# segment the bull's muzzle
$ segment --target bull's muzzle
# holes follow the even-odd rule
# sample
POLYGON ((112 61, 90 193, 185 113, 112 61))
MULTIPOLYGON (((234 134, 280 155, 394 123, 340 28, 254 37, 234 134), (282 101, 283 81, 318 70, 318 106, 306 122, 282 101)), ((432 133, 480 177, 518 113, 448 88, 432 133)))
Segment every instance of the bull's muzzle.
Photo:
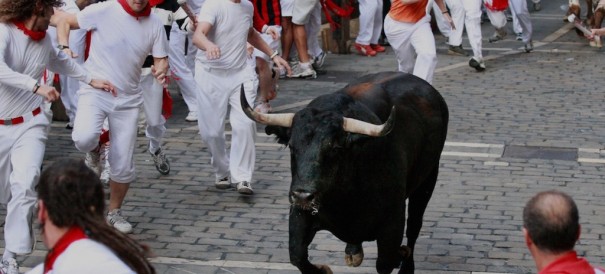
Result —
POLYGON ((304 210, 310 210, 313 215, 317 213, 319 209, 319 205, 316 200, 316 196, 312 193, 304 191, 292 191, 290 194, 290 202, 291 202, 293 206, 297 206, 303 209, 304 210))

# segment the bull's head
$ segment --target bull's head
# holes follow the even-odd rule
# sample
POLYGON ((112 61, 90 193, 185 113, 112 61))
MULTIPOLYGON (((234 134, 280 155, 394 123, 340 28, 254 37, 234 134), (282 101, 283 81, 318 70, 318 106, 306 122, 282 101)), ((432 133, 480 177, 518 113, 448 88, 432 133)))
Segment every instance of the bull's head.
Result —
POLYGON ((318 213, 322 187, 326 180, 337 178, 336 170, 331 167, 336 165, 346 157, 348 147, 358 140, 387 135, 393 127, 394 122, 395 108, 392 109, 389 117, 385 123, 378 125, 355 119, 344 117, 335 111, 320 111, 314 108, 305 108, 297 113, 267 114, 255 112, 250 106, 247 101, 242 87, 240 99, 243 110, 250 119, 267 126, 266 130, 267 134, 274 134, 278 136, 278 142, 290 147, 291 155, 292 182, 289 197, 291 203, 313 213, 318 213))

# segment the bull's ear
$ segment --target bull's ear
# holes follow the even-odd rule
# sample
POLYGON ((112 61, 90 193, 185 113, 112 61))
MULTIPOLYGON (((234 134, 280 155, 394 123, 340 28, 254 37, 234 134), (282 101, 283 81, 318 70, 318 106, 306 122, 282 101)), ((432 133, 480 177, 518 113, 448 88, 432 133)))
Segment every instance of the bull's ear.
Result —
POLYGON ((265 127, 265 133, 268 135, 275 135, 278 143, 287 146, 288 143, 290 138, 289 132, 289 128, 286 127, 269 125, 265 127))

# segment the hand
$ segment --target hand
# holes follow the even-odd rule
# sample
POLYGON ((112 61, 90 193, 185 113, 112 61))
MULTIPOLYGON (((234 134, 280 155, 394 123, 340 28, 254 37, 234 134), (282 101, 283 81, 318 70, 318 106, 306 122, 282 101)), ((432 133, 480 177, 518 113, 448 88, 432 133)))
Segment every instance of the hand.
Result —
POLYGON ((453 21, 453 20, 450 15, 449 12, 447 12, 443 14, 444 18, 449 24, 452 30, 456 30, 456 27, 453 21))
POLYGON ((157 80, 160 84, 164 85, 165 82, 166 84, 166 78, 168 69, 157 69, 156 71, 156 68, 153 64, 151 67, 151 72, 152 74, 157 80))
POLYGON ((277 29, 273 26, 269 26, 266 31, 265 33, 271 35, 271 36, 274 41, 280 38, 280 34, 277 29))
POLYGON ((73 58, 77 58, 79 55, 71 50, 72 49, 66 48, 62 50, 65 54, 73 58))
POLYGON ((253 52, 254 54, 254 48, 255 50, 254 46, 253 46, 249 43, 247 43, 246 50, 247 50, 247 54, 248 58, 252 58, 253 52))
POLYGON ((46 102, 53 102, 58 99, 60 98, 60 94, 54 87, 45 85, 41 85, 35 93, 39 95, 44 97, 46 102))
POLYGON ((273 58, 274 63, 277 65, 280 70, 286 69, 286 72, 287 76, 291 76, 292 71, 291 68, 286 60, 285 60, 280 56, 278 55, 273 58))
POLYGON ((206 48, 206 57, 210 60, 212 60, 220 58, 221 55, 220 48, 213 43, 209 42, 209 46, 207 47, 206 48))
POLYGON ((95 88, 104 90, 105 91, 109 92, 115 97, 117 97, 117 92, 115 88, 109 81, 100 79, 92 79, 89 85, 95 88))

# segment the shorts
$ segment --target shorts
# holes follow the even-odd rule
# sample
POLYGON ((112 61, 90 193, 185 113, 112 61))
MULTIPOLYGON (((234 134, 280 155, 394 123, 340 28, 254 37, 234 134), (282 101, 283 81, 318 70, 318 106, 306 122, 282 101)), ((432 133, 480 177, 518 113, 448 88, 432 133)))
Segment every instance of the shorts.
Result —
POLYGON ((294 3, 292 18, 292 22, 295 24, 300 25, 304 25, 309 21, 310 15, 314 8, 319 2, 318 0, 295 0, 294 3))
POLYGON ((292 17, 293 13, 294 2, 297 0, 280 0, 281 9, 281 13, 282 17, 292 17))

